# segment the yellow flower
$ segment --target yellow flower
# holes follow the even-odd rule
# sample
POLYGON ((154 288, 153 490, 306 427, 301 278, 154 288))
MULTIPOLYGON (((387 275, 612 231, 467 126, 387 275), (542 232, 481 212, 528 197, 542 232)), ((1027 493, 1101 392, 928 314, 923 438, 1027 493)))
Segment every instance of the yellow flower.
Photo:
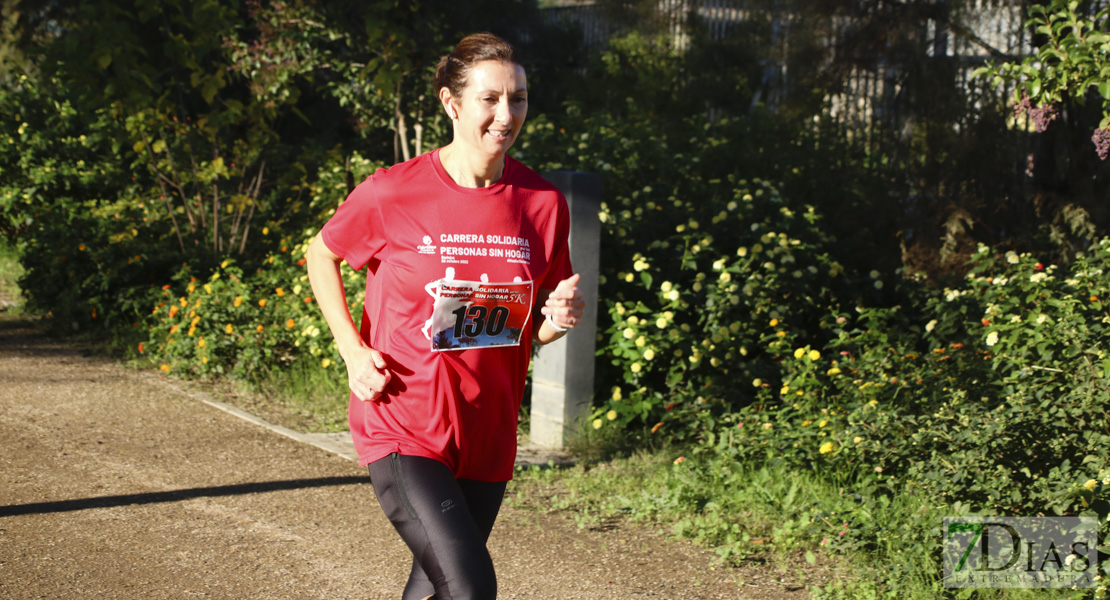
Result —
POLYGON ((171 369, 170 365, 164 363, 160 366, 160 370, 161 370, 166 373, 169 373, 171 369))
POLYGON ((828 421, 823 419, 817 423, 819 428, 823 428, 828 425, 828 421))
POLYGON ((618 386, 614 386, 612 390, 612 399, 615 401, 620 401, 622 398, 622 389, 618 386))
POLYGON ((671 291, 673 284, 669 281, 665 281, 660 285, 660 290, 665 293, 671 291))
POLYGON ((789 386, 783 386, 780 391, 780 395, 785 395, 789 393, 790 389, 789 386))
POLYGON ((869 406, 873 407, 877 405, 879 401, 875 400, 871 400, 868 404, 869 406))
POLYGON ((654 356, 655 356, 655 352, 653 349, 649 348, 644 352, 643 357, 644 359, 649 361, 653 360, 654 356))
POLYGON ((614 410, 609 410, 606 414, 607 419, 611 421, 616 419, 618 417, 618 413, 614 410))
POLYGON ((646 344, 646 339, 645 337, 641 335, 635 341, 635 345, 638 347, 644 347, 646 344))
POLYGON ((769 322, 769 326, 771 327, 775 327, 779 324, 779 320, 777 319, 773 319, 769 322))
POLYGON ((232 334, 234 330, 233 326, 230 324, 226 324, 225 329, 226 333, 228 334, 232 334))
POLYGON ((857 436, 853 438, 853 442, 857 444, 861 443, 863 440, 863 438, 859 436, 857 436))
POLYGON ((657 329, 658 328, 663 329, 667 327, 668 323, 666 319, 663 317, 659 317, 656 322, 657 329))
POLYGON ((834 368, 830 368, 827 372, 827 375, 836 375, 842 372, 841 371, 840 369, 836 367, 832 367, 834 368))
POLYGON ((807 419, 802 422, 801 425, 802 426, 804 427, 809 425, 812 424, 812 421, 807 419))
POLYGON ((797 348, 794 352, 794 356, 796 359, 800 359, 804 356, 806 352, 805 349, 801 348, 797 348))
POLYGON ((762 380, 759 378, 755 378, 752 382, 753 387, 761 387, 763 384, 762 380))
POLYGON ((332 361, 328 358, 324 358, 321 362, 322 369, 323 368, 328 368, 332 363, 332 361))
POLYGON ((808 354, 809 359, 814 362, 820 359, 821 356, 819 350, 810 350, 808 354))
POLYGON ((206 342, 204 338, 199 338, 197 344, 198 348, 202 348, 206 346, 206 342))
POLYGON ((835 450, 835 445, 832 441, 828 441, 824 443, 819 447, 819 452, 822 454, 828 454, 835 450))
POLYGON ((786 332, 782 331, 777 331, 775 335, 778 337, 784 337, 786 334, 786 332))
POLYGON ((243 300, 242 296, 238 296, 234 299, 233 304, 234 307, 238 307, 241 305, 243 300))
POLYGON ((269 231, 268 227, 263 227, 262 231, 263 235, 268 235, 269 231))
POLYGON ((768 430, 772 429, 773 428, 773 424, 768 422, 769 423, 765 423, 762 425, 763 429, 768 430))
POLYGON ((637 373, 641 372, 642 369, 642 365, 638 362, 636 362, 629 366, 632 373, 637 373))
POLYGON ((208 294, 210 294, 212 293, 212 289, 211 285, 206 283, 203 287, 208 294))
POLYGON ((602 426, 603 422, 601 419, 595 419, 592 424, 592 425, 594 429, 598 429, 602 426))
POLYGON ((622 333, 624 338, 631 340, 636 336, 635 330, 631 328, 626 328, 622 333))
POLYGON ((195 283, 190 283, 187 287, 187 292, 191 294, 195 291, 196 287, 195 283))
POLYGON ((1083 487, 1089 491, 1093 492, 1098 485, 1098 481, 1093 479, 1086 481, 1083 487))
POLYGON ((198 316, 194 316, 190 324, 191 327, 195 327, 199 322, 202 319, 198 316))

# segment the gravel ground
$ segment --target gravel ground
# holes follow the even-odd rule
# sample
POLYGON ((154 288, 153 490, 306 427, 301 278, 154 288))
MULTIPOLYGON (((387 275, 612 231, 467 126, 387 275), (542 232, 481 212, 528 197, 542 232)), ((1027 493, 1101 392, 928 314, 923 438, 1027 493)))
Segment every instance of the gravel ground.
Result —
MULTIPOLYGON (((159 373, 131 371, 71 343, 46 336, 27 321, 0 314, 0 598, 13 600, 37 598, 160 599, 394 599, 400 596, 409 562, 407 551, 379 510, 364 470, 351 461, 275 433, 201 402, 178 382, 164 380, 159 373)), ((568 516, 506 506, 490 541, 503 599, 805 599, 797 569, 784 570, 756 564, 740 569, 713 568, 710 554, 687 543, 666 540, 650 531, 620 523, 601 531, 578 530, 568 516)))

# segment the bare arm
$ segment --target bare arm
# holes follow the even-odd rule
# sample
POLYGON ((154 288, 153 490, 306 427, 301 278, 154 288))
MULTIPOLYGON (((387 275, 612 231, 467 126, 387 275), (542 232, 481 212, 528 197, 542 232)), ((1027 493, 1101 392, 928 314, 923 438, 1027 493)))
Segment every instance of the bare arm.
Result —
POLYGON ((313 293, 338 347, 347 368, 350 389, 360 400, 378 400, 391 378, 386 361, 382 354, 367 345, 362 339, 348 309, 344 287, 339 268, 343 259, 329 249, 319 233, 311 243, 306 254, 308 273, 313 293))
POLYGON ((539 344, 547 344, 557 340, 564 336, 568 330, 580 324, 585 306, 585 302, 582 294, 577 286, 581 275, 575 274, 559 283, 555 290, 540 290, 537 299, 537 305, 542 304, 540 311, 545 317, 549 316, 556 326, 565 331, 559 331, 545 318, 539 327, 535 328, 534 340, 539 344))

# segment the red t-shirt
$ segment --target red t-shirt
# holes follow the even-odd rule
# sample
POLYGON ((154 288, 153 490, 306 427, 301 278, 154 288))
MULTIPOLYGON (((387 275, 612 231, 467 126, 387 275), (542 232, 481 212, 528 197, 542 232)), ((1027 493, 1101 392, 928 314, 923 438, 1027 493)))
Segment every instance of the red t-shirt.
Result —
MULTIPOLYGON (((437 150, 375 173, 354 190, 321 231, 324 243, 357 270, 368 264, 365 307, 361 327, 362 339, 385 356, 393 377, 381 401, 364 402, 351 395, 349 406, 350 431, 362 466, 395 452, 441 460, 459 478, 483 481, 511 480, 515 458, 517 420, 531 354, 532 330, 539 312, 530 311, 539 289, 553 289, 572 273, 568 251, 569 213, 564 196, 554 186, 517 161, 506 156, 503 177, 491 187, 474 189, 458 186, 443 169, 437 150), (433 306, 440 281, 532 282, 532 294, 523 328, 514 333, 520 344, 433 352, 433 306)), ((457 331, 462 331, 463 317, 460 313, 457 331)))

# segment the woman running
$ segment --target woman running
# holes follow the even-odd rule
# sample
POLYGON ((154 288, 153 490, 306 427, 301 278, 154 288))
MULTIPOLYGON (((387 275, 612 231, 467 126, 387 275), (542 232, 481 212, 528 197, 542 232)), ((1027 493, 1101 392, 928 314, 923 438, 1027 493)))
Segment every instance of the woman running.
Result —
POLYGON ((367 466, 381 507, 413 553, 413 565, 402 600, 493 600, 496 596, 496 576, 486 545, 514 467, 518 416, 533 342, 546 345, 580 323, 585 305, 568 258, 569 214, 565 198, 554 186, 506 154, 518 136, 528 111, 526 76, 514 49, 499 37, 484 33, 467 36, 438 65, 434 86, 454 130, 451 144, 376 173, 357 186, 309 246, 307 266, 314 294, 346 364, 350 390, 349 425, 361 465, 367 466), (344 260, 356 270, 368 267, 362 325, 356 326, 347 307, 339 265, 344 260))

